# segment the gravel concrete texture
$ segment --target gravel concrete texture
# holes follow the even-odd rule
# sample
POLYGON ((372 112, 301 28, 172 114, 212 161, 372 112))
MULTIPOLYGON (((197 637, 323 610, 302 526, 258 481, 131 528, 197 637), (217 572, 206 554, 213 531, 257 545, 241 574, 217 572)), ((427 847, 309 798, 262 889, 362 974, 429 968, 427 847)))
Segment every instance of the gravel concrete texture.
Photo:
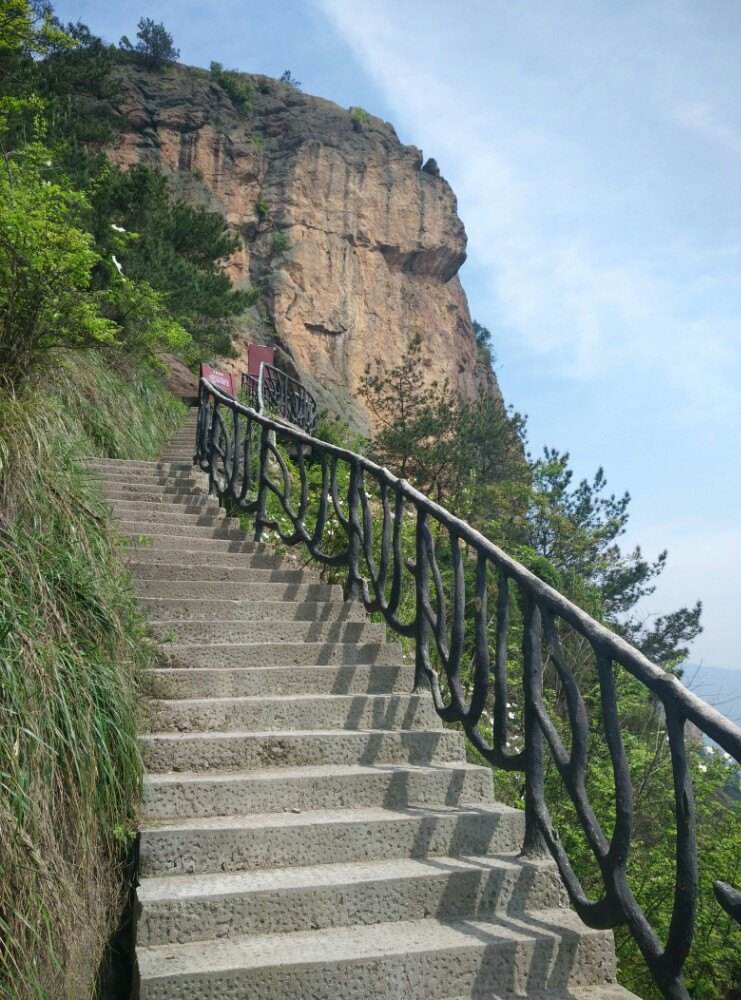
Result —
POLYGON ((162 700, 150 699, 145 710, 146 719, 152 731, 205 732, 237 730, 274 731, 300 729, 332 730, 337 729, 365 730, 370 729, 431 729, 439 723, 429 695, 326 695, 305 695, 186 699, 162 700))
POLYGON ((611 934, 600 931, 587 931, 568 910, 540 911, 524 916, 499 916, 495 923, 470 919, 453 923, 432 920, 406 921, 274 935, 242 936, 210 941, 138 949, 142 1000, 194 1000, 243 997, 252 1000, 274 1000, 279 997, 305 997, 314 1000, 401 1000, 440 997, 455 990, 469 994, 486 985, 510 995, 527 996, 534 992, 610 981, 615 971, 611 934))
POLYGON ((249 812, 293 812, 364 807, 380 804, 392 808, 426 804, 460 805, 487 802, 492 798, 491 769, 469 764, 421 765, 401 765, 338 765, 292 768, 268 768, 237 772, 201 772, 153 774, 144 777, 142 812, 145 817, 183 817, 233 815, 249 812))
POLYGON ((317 620, 288 620, 285 615, 269 621, 264 615, 258 619, 244 620, 229 618, 221 619, 216 615, 212 618, 195 620, 159 619, 149 621, 152 636, 164 642, 182 644, 191 641, 202 643, 275 643, 282 642, 297 643, 333 642, 342 643, 382 643, 385 638, 385 626, 369 622, 366 618, 359 620, 336 620, 321 618, 317 620))
POLYGON ((140 605, 152 622, 162 624, 173 622, 193 624, 198 627, 209 621, 240 623, 290 622, 295 623, 355 622, 367 624, 367 617, 361 602, 327 601, 323 602, 311 601, 298 602, 281 600, 257 602, 252 599, 238 598, 174 598, 140 597, 140 605))
MULTIPOLYGON (((259 566, 252 570, 242 570, 248 577, 244 580, 223 579, 196 581, 182 583, 177 579, 171 583, 161 579, 159 564, 150 562, 154 579, 140 580, 135 589, 141 595, 147 597, 192 598, 195 593, 199 593, 202 600, 228 600, 256 602, 266 600, 295 603, 309 601, 340 601, 342 592, 340 587, 309 580, 292 578, 285 580, 273 578, 280 570, 261 570, 259 566)), ((190 570, 192 576, 195 568, 191 565, 190 570)), ((141 557, 137 552, 136 560, 141 557)))
POLYGON ((487 919, 497 912, 507 914, 564 906, 564 890, 553 861, 523 862, 515 854, 490 857, 411 858, 262 871, 154 878, 146 879, 139 892, 137 938, 141 946, 220 939, 234 935, 292 933, 307 927, 318 929, 430 918, 450 920, 466 918, 487 919))
POLYGON ((268 665, 262 667, 240 668, 191 668, 187 670, 158 668, 145 671, 142 680, 144 689, 150 697, 160 699, 219 697, 308 695, 313 694, 373 694, 406 693, 413 688, 414 673, 412 667, 365 664, 350 666, 327 666, 311 665, 284 667, 268 665))
POLYGON ((219 770, 287 766, 343 764, 435 763, 464 760, 465 752, 462 738, 458 732, 435 730, 429 731, 314 731, 199 733, 168 733, 146 734, 139 738, 145 766, 150 771, 170 771, 219 770))
POLYGON ((410 806, 403 809, 376 807, 284 813, 248 814, 214 817, 185 817, 142 823, 140 845, 140 870, 141 876, 235 871, 373 860, 396 857, 483 855, 514 852, 519 846, 525 828, 522 813, 495 802, 471 806, 410 806))
POLYGON ((403 661, 399 644, 386 642, 363 642, 349 643, 304 641, 300 642, 230 643, 162 643, 161 654, 166 664, 175 667, 244 667, 268 664, 279 665, 337 664, 345 665, 378 663, 397 665, 403 661))

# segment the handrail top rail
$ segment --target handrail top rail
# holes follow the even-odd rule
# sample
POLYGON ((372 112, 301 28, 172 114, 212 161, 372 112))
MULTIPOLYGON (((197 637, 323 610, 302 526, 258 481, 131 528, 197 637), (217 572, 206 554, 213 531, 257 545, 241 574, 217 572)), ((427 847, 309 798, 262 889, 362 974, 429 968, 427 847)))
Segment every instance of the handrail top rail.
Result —
POLYGON ((446 525, 462 540, 487 556, 510 577, 531 590, 535 596, 625 668, 663 701, 675 698, 686 717, 741 763, 741 728, 686 687, 672 674, 661 669, 627 641, 592 617, 474 528, 422 493, 408 482, 362 455, 314 437, 295 427, 270 418, 226 395, 202 377, 201 384, 220 402, 271 429, 291 435, 294 439, 364 469, 446 525))

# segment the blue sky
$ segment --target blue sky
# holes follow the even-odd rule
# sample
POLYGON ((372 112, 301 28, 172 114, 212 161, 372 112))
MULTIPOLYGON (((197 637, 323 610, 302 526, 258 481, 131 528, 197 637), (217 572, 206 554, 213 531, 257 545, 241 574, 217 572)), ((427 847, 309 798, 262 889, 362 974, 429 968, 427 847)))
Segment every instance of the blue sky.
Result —
POLYGON ((359 105, 393 122, 401 138, 435 157, 456 192, 469 236, 469 259, 461 273, 474 315, 494 332, 497 370, 506 399, 529 416, 531 448, 548 444, 570 451, 578 474, 589 475, 602 463, 612 489, 633 494, 630 543, 640 542, 648 555, 669 548, 669 568, 645 612, 652 615, 703 598, 706 631, 693 650, 693 660, 739 668, 736 624, 741 606, 741 472, 739 434, 741 411, 741 84, 741 5, 733 0, 568 0, 530 0, 526 5, 496 0, 293 0, 272 3, 228 0, 133 3, 65 0, 55 5, 63 20, 81 18, 105 38, 134 37, 139 15, 165 21, 181 51, 181 61, 206 66, 215 59, 230 67, 276 75, 288 67, 308 91, 347 105, 359 105))

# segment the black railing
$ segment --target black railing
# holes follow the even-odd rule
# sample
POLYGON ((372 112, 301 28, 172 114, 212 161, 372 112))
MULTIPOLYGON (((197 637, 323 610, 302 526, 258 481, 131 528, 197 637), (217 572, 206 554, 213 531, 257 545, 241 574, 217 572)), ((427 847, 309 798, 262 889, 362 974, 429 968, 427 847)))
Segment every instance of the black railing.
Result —
POLYGON ((258 377, 248 373, 242 373, 242 392, 248 406, 256 411, 261 412, 259 387, 259 381, 258 377))
MULTIPOLYGON (((428 687, 443 721, 460 724, 478 753, 497 768, 524 773, 525 855, 550 852, 557 864, 574 908, 586 925, 597 928, 626 927, 638 944, 656 984, 666 998, 688 998, 681 974, 693 937, 698 891, 694 801, 685 734, 688 721, 741 762, 741 730, 609 629, 604 627, 470 526, 391 473, 358 454, 316 439, 244 407, 202 380, 196 461, 209 475, 210 487, 225 505, 254 517, 256 541, 272 530, 288 545, 303 544, 318 562, 344 572, 346 595, 361 600, 399 635, 415 639, 415 690, 428 687), (673 775, 676 823, 676 861, 673 909, 666 941, 662 942, 630 889, 627 873, 633 822, 633 789, 622 735, 616 682, 618 665, 645 687, 663 711, 673 775), (545 798, 545 751, 553 760, 596 862, 602 887, 599 898, 589 899, 554 828, 545 798), (601 716, 602 738, 610 754, 614 783, 614 825, 610 836, 601 826, 587 792, 590 707, 601 716), (588 706, 578 684, 574 655, 583 663, 585 649, 595 669, 599 690, 597 706, 588 706), (557 685, 561 710, 554 712, 543 684, 546 668, 557 685), (522 699, 520 724, 512 730, 509 698, 522 699), (510 684, 515 656, 519 693, 510 684)), ((724 882, 715 882, 716 897, 726 911, 738 920, 741 894, 724 882)))
POLYGON ((271 364, 262 362, 259 377, 245 373, 242 377, 242 389, 251 407, 261 413, 270 414, 288 422, 309 434, 313 433, 315 427, 317 414, 317 404, 313 397, 302 384, 271 364))

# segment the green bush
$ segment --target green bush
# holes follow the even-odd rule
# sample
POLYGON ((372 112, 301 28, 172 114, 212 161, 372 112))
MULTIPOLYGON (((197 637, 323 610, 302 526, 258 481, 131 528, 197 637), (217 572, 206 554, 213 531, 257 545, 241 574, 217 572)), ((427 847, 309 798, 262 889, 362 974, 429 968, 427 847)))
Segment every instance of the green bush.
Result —
POLYGON ((245 75, 236 70, 225 70, 220 62, 210 62, 210 73, 212 77, 228 95, 237 109, 242 112, 248 112, 251 108, 253 92, 252 86, 245 75))
POLYGON ((370 121, 370 114, 364 108, 357 106, 351 106, 349 110, 350 110, 351 119, 354 127, 361 127, 368 124, 370 121))
POLYGON ((272 254, 277 257, 285 255, 290 248, 290 241, 287 233, 281 230, 274 233, 272 240, 272 254))

